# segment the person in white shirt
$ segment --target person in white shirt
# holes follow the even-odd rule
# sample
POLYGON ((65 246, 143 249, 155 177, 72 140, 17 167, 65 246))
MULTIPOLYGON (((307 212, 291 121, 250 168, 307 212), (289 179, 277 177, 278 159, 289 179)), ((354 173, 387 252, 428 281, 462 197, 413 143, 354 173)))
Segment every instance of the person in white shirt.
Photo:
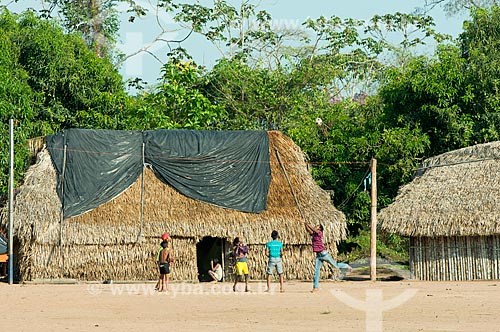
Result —
POLYGON ((222 268, 220 264, 218 259, 213 259, 215 260, 211 260, 211 270, 208 271, 209 275, 213 278, 213 281, 212 282, 216 283, 222 280, 223 274, 222 268))

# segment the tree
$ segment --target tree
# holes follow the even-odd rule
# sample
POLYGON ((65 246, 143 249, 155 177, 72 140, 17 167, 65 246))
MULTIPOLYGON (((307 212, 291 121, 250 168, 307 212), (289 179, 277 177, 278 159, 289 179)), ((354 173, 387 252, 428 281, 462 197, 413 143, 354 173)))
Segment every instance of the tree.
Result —
POLYGON ((136 129, 145 130, 167 128, 207 130, 224 129, 228 120, 227 113, 222 106, 213 103, 200 92, 199 88, 202 84, 202 70, 191 61, 184 61, 173 57, 162 69, 162 82, 153 93, 141 95, 135 108, 130 109, 123 124, 128 129, 136 129))
POLYGON ((429 137, 431 144, 425 155, 430 156, 470 145, 499 139, 500 118, 498 110, 500 105, 498 94, 500 87, 498 78, 500 74, 498 63, 500 59, 499 44, 500 11, 497 6, 490 9, 477 9, 471 13, 472 20, 464 23, 464 31, 460 36, 457 44, 444 44, 439 46, 435 57, 429 58, 422 56, 413 58, 406 67, 394 67, 387 71, 381 84, 380 95, 386 103, 386 123, 396 127, 410 125, 419 128, 429 137))
POLYGON ((463 99, 466 99, 470 115, 477 119, 474 130, 475 134, 475 140, 479 142, 486 142, 500 139, 500 98, 499 94, 500 88, 500 69, 498 65, 500 61, 500 8, 495 6, 490 9, 476 9, 471 12, 471 20, 464 23, 464 32, 460 34, 459 39, 464 64, 463 69, 466 74, 467 84, 463 99))
POLYGON ((423 134, 429 137, 431 149, 426 151, 425 155, 430 156, 471 144, 474 140, 473 125, 473 116, 468 112, 466 104, 462 97, 465 87, 464 63, 459 50, 456 46, 450 45, 448 46, 440 46, 437 52, 437 58, 431 59, 424 56, 416 57, 409 62, 406 67, 393 67, 387 71, 379 93, 385 104, 385 114, 384 123, 392 127, 410 126, 421 130, 423 134))
POLYGON ((31 12, 27 12, 20 16, 12 14, 4 9, 0 15, 0 88, 1 148, 0 169, 0 197, 4 198, 6 194, 8 160, 8 118, 15 118, 16 164, 16 180, 20 180, 30 160, 25 144, 27 139, 54 133, 69 127, 118 128, 124 105, 129 105, 130 97, 126 96, 120 76, 109 61, 97 57, 83 42, 78 36, 65 34, 60 27, 49 21, 39 19, 31 12))
POLYGON ((42 94, 33 91, 29 85, 29 74, 18 64, 17 59, 20 53, 20 49, 13 40, 18 32, 15 17, 4 11, 0 16, 0 171, 0 205, 6 201, 8 189, 9 149, 9 119, 18 119, 15 123, 16 128, 15 137, 15 146, 16 152, 15 161, 15 181, 19 181, 21 177, 21 171, 26 167, 28 151, 23 143, 27 138, 32 137, 31 133, 38 129, 36 124, 31 122, 38 112, 42 107, 40 100, 42 99, 42 94))
POLYGON ((87 47, 78 36, 71 34, 66 34, 52 22, 38 19, 31 13, 27 13, 20 18, 19 25, 20 29, 15 41, 21 50, 18 60, 19 64, 26 70, 30 78, 30 85, 33 90, 43 93, 43 103, 45 108, 41 116, 57 128, 73 126, 78 126, 75 117, 78 111, 83 111, 100 106, 99 99, 104 94, 117 94, 124 93, 123 83, 121 77, 113 66, 108 60, 99 58, 91 51, 87 47))

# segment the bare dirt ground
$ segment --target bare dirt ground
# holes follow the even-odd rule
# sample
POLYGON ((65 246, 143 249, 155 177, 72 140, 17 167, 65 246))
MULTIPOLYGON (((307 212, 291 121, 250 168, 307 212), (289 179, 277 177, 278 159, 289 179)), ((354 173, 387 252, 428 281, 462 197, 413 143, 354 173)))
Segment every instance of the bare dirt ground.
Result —
POLYGON ((320 281, 320 292, 311 295, 312 282, 289 281, 285 283, 285 293, 279 293, 278 285, 274 280, 271 293, 265 293, 265 282, 250 282, 251 292, 245 294, 243 284, 239 284, 238 292, 232 292, 232 283, 172 283, 168 293, 158 293, 154 291, 154 283, 123 283, 103 284, 99 283, 59 284, 0 284, 1 331, 114 331, 119 332, 132 331, 306 331, 500 331, 498 316, 500 312, 500 281, 448 282, 424 282, 393 278, 382 275, 380 279, 393 281, 370 281, 366 273, 355 272, 343 281, 320 281))

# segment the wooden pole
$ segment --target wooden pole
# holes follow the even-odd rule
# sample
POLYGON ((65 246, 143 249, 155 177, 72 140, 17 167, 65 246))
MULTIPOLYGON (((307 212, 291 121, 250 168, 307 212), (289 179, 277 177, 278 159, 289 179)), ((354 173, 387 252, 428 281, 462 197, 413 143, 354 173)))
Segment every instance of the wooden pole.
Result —
POLYGON ((376 168, 377 162, 374 157, 371 161, 371 221, 370 244, 370 277, 371 281, 376 281, 376 238, 377 216, 377 182, 376 168))
POLYGON ((9 197, 9 223, 8 246, 8 251, 9 259, 8 257, 9 267, 9 284, 12 285, 13 283, 13 259, 14 261, 13 252, 13 224, 14 222, 13 217, 14 213, 13 212, 14 174, 14 143, 13 134, 14 128, 13 119, 9 119, 9 138, 10 144, 9 165, 9 191, 8 189, 9 197))
POLYGON ((140 216, 140 220, 139 231, 136 242, 140 241, 143 235, 144 212, 144 208, 145 204, 144 200, 145 192, 145 167, 146 169, 145 160, 145 145, 143 142, 142 147, 142 166, 141 187, 141 197, 140 216))
POLYGON ((64 143, 63 165, 61 175, 61 208, 60 218, 59 241, 59 250, 62 263, 61 266, 61 277, 63 277, 65 272, 65 262, 63 246, 63 225, 64 221, 65 195, 65 171, 67 160, 67 147, 66 138, 64 139, 65 145, 64 143))
POLYGON ((66 142, 64 146, 63 161, 63 165, 61 175, 61 197, 62 205, 61 203, 60 224, 59 241, 60 251, 61 256, 62 254, 62 236, 64 217, 64 212, 65 202, 64 198, 65 192, 65 172, 67 157, 67 146, 66 142))
POLYGON ((221 260, 220 260, 223 273, 223 276, 221 281, 225 281, 225 264, 224 260, 225 256, 225 240, 222 238, 220 238, 221 246, 221 260))

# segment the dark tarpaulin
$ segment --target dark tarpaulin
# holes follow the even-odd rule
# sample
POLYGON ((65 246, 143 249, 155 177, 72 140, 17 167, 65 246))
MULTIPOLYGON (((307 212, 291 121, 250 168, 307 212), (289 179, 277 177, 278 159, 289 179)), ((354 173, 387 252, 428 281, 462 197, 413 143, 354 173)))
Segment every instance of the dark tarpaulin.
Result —
POLYGON ((109 201, 119 195, 134 183, 142 172, 142 132, 134 131, 96 130, 80 129, 68 129, 61 133, 48 136, 46 140, 47 146, 58 175, 57 190, 60 199, 63 205, 63 218, 69 218, 87 212, 109 201), (64 168, 64 148, 66 144, 66 164, 64 168), (64 186, 61 185, 64 170, 64 186))
POLYGON ((146 159, 159 179, 170 185, 183 194, 194 199, 219 206, 247 212, 258 212, 265 210, 268 189, 270 181, 269 148, 268 134, 264 131, 204 131, 182 130, 158 130, 144 132, 144 140, 146 148, 146 159))
POLYGON ((63 204, 64 218, 69 218, 91 210, 116 197, 136 181, 142 171, 142 147, 144 142, 144 159, 159 179, 188 197, 219 206, 246 212, 258 213, 265 210, 268 187, 271 179, 269 160, 269 141, 266 131, 205 131, 183 130, 128 131, 69 129, 61 133, 47 137, 47 146, 58 175, 57 192, 63 204), (64 169, 64 185, 62 187, 64 150, 66 144, 66 165, 64 169))

